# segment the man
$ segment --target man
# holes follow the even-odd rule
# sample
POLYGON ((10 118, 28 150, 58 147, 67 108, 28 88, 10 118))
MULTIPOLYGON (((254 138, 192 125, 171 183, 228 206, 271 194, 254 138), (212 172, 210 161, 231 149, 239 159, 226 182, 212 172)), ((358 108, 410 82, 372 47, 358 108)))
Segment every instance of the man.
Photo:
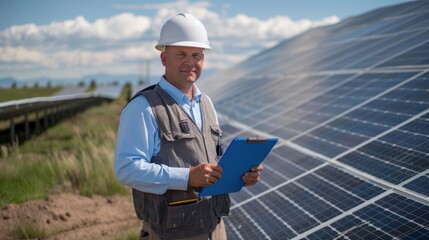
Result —
MULTIPOLYGON (((155 48, 161 51, 160 58, 165 69, 165 73, 159 83, 141 91, 132 99, 122 111, 118 132, 115 159, 115 173, 119 181, 133 189, 133 197, 136 214, 143 222, 143 228, 141 232, 141 239, 227 239, 222 217, 229 214, 230 201, 228 194, 209 197, 198 197, 198 193, 201 188, 215 183, 222 175, 222 169, 217 163, 221 138, 221 134, 216 113, 210 99, 199 90, 195 83, 201 74, 204 61, 204 50, 210 48, 206 30, 202 23, 191 14, 178 14, 167 21, 162 27, 159 41, 155 48)), ((244 185, 254 185, 259 179, 259 172, 263 167, 257 166, 243 176, 244 185)))

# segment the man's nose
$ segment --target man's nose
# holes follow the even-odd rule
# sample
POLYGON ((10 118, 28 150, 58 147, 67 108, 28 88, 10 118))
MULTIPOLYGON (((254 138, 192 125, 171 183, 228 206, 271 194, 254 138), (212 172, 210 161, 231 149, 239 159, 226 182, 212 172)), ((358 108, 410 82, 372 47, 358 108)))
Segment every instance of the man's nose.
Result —
POLYGON ((191 56, 189 56, 185 58, 184 63, 189 66, 194 66, 196 64, 197 60, 191 56))

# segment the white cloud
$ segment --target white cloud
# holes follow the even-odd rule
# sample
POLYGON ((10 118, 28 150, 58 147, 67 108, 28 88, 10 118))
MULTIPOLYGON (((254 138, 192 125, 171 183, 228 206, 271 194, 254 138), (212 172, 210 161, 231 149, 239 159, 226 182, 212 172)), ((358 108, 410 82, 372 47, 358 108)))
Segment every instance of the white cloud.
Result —
MULTIPOLYGON (((219 69, 232 65, 265 48, 274 46, 278 42, 314 27, 335 23, 339 21, 337 17, 331 16, 315 21, 304 19, 295 21, 287 16, 276 16, 266 19, 261 19, 243 14, 239 14, 227 18, 224 13, 218 13, 210 10, 211 3, 207 1, 195 2, 182 1, 154 4, 132 5, 114 5, 115 8, 130 11, 134 9, 147 9, 157 11, 153 17, 124 13, 90 22, 83 16, 79 16, 73 19, 42 25, 29 24, 12 26, 0 32, 0 65, 4 76, 10 75, 7 68, 12 64, 26 66, 32 64, 47 76, 52 72, 59 72, 62 68, 66 68, 65 73, 69 74, 73 73, 73 69, 81 69, 74 74, 86 74, 85 70, 111 72, 137 71, 139 64, 146 59, 150 59, 154 62, 159 61, 159 54, 154 48, 162 24, 170 17, 179 12, 189 12, 193 14, 203 22, 207 29, 213 50, 207 55, 206 68, 219 69)), ((15 73, 23 77, 29 77, 33 73, 27 72, 15 73)), ((162 70, 156 69, 150 72, 158 74, 162 70)), ((226 4, 223 9, 228 8, 226 4)))
POLYGON ((49 68, 57 67, 57 64, 48 57, 43 51, 28 49, 24 47, 20 46, 18 47, 4 47, 0 48, 0 62, 11 63, 32 64, 49 68))
POLYGON ((32 45, 50 43, 52 42, 57 43, 74 44, 74 42, 101 41, 113 41, 132 40, 139 39, 145 31, 149 29, 150 25, 150 18, 143 16, 138 16, 128 13, 123 13, 107 19, 99 19, 92 23, 88 22, 83 16, 79 16, 74 19, 61 22, 54 22, 48 25, 42 25, 38 26, 34 24, 29 24, 14 26, 6 29, 0 33, 0 42, 9 45, 32 45))

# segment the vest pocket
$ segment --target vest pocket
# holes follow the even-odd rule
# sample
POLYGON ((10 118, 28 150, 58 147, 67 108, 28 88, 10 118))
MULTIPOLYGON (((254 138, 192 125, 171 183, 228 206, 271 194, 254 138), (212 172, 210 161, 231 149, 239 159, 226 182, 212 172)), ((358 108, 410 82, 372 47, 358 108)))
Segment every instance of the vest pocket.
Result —
POLYGON ((213 217, 212 214, 210 201, 207 199, 202 199, 195 203, 188 204, 184 205, 174 206, 167 206, 167 212, 166 227, 169 229, 185 227, 200 227, 205 225, 213 221, 213 217))
POLYGON ((210 125, 211 129, 211 133, 214 140, 217 141, 219 137, 222 138, 222 132, 219 126, 214 124, 215 125, 210 125))
MULTIPOLYGON (((222 132, 219 126, 215 124, 216 125, 210 125, 211 131, 211 135, 213 140, 216 145, 216 153, 218 157, 223 155, 223 151, 222 136, 222 132)), ((216 163, 218 160, 220 159, 216 159, 216 163)))
POLYGON ((178 141, 184 139, 194 139, 195 137, 190 133, 185 133, 177 132, 179 133, 171 132, 162 132, 162 137, 169 142, 173 142, 178 141))
POLYGON ((225 195, 219 195, 213 196, 214 208, 215 213, 217 217, 228 216, 230 213, 230 198, 228 194, 223 194, 225 195))

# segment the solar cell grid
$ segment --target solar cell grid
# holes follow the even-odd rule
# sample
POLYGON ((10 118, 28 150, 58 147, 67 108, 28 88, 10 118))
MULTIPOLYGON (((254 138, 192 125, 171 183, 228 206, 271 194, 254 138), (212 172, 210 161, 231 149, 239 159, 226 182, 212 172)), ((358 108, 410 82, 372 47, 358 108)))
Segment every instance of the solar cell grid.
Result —
POLYGON ((429 235, 427 229, 421 228, 423 229, 419 229, 411 233, 406 236, 405 236, 401 239, 408 240, 424 240, 429 239, 429 235))
POLYGON ((252 186, 247 187, 241 191, 246 191, 250 192, 250 195, 253 196, 257 195, 269 189, 270 186, 268 184, 264 184, 262 181, 261 184, 256 184, 252 186))
MULTIPOLYGON (((394 131, 383 137, 380 140, 388 142, 391 144, 400 146, 404 148, 411 148, 418 152, 425 153, 429 158, 429 135, 420 134, 416 132, 414 132, 404 131, 400 129, 395 131, 394 131)), ((429 160, 427 160, 427 164, 429 165, 429 160)))
MULTIPOLYGON (((302 79, 298 78, 293 85, 289 84, 282 84, 279 86, 286 86, 284 87, 277 87, 278 93, 271 91, 268 95, 265 91, 261 95, 255 94, 250 95, 246 98, 246 96, 239 96, 247 99, 252 99, 257 102, 253 107, 243 118, 247 117, 247 115, 253 115, 258 114, 262 111, 269 112, 273 115, 275 114, 277 115, 288 110, 293 106, 305 102, 314 96, 314 92, 313 91, 318 90, 322 91, 321 89, 326 88, 321 86, 317 87, 315 84, 314 80, 302 79), (277 108, 278 104, 281 104, 281 108, 277 108), (310 88, 312 91, 306 91, 310 88)), ((289 81, 287 78, 283 81, 289 81)))
POLYGON ((290 129, 283 127, 286 125, 297 120, 297 118, 303 114, 305 114, 303 112, 291 111, 290 114, 282 115, 273 118, 269 121, 262 121, 261 123, 261 119, 258 119, 258 121, 252 123, 254 124, 258 123, 260 124, 255 125, 254 128, 269 133, 274 133, 278 131, 279 132, 274 135, 276 135, 285 139, 286 139, 290 138, 291 134, 293 136, 299 133, 299 129, 290 129), (284 133, 281 132, 284 131, 284 133))
POLYGON ((331 126, 332 122, 331 124, 320 127, 313 132, 312 133, 320 138, 330 142, 337 143, 338 145, 342 145, 348 147, 353 147, 369 139, 369 137, 367 136, 350 131, 351 129, 346 130, 339 128, 331 126))
POLYGON ((233 206, 238 203, 242 202, 252 197, 251 192, 243 190, 235 193, 230 194, 231 200, 231 205, 233 206))
POLYGON ((427 14, 426 13, 426 17, 425 19, 421 19, 421 21, 415 21, 410 27, 410 29, 414 29, 417 30, 422 29, 426 29, 428 28, 429 18, 427 14))
POLYGON ((334 113, 343 111, 345 107, 341 105, 331 104, 326 104, 320 105, 315 105, 313 110, 305 111, 306 110, 300 107, 296 110, 292 110, 291 113, 298 111, 302 112, 301 116, 294 122, 298 121, 311 123, 311 125, 316 125, 321 123, 335 116, 335 114, 334 113))
POLYGON ((429 73, 425 71, 421 75, 419 71, 417 75, 417 77, 411 81, 406 82, 401 88, 417 89, 418 90, 425 89, 429 89, 429 81, 428 83, 429 77, 429 73))
MULTIPOLYGON (((340 121, 329 122, 328 126, 323 126, 308 133, 307 136, 303 136, 293 141, 304 146, 314 151, 315 150, 333 158, 333 154, 338 154, 341 148, 352 147, 357 145, 367 140, 365 136, 352 132, 346 128, 346 129, 336 126, 340 121), (320 147, 321 145, 327 148, 323 151, 320 147), (335 149, 338 151, 330 151, 335 149), (304 145, 303 141, 306 141, 304 145)), ((386 113, 386 111, 394 112, 399 110, 404 114, 409 114, 410 118, 414 114, 416 114, 425 109, 429 108, 429 104, 425 102, 414 102, 407 100, 400 101, 400 98, 406 98, 407 93, 403 94, 399 94, 396 99, 384 98, 380 98, 373 101, 366 105, 365 108, 370 109, 371 107, 376 108, 379 112, 386 113)), ((429 99, 429 92, 422 90, 421 98, 429 99)), ((390 92, 390 95, 403 91, 404 88, 400 89, 395 89, 390 92)), ((411 81, 410 84, 415 85, 414 81, 421 82, 423 78, 418 78, 411 81)), ((375 132, 372 136, 376 136, 375 132)), ((419 90, 414 92, 420 92, 419 90)), ((355 127, 357 124, 353 124, 355 127)))
POLYGON ((330 225, 335 229, 339 231, 339 233, 335 239, 388 239, 392 239, 392 236, 390 236, 386 233, 378 230, 373 226, 369 223, 352 215, 348 215, 330 225))
POLYGON ((400 34, 395 34, 391 36, 384 38, 384 41, 374 45, 372 49, 371 47, 368 52, 356 54, 357 61, 354 61, 342 67, 344 69, 348 69, 368 67, 372 67, 373 65, 380 64, 384 63, 387 59, 395 57, 401 52, 409 50, 422 41, 422 38, 426 38, 429 37, 429 31, 417 33, 413 33, 408 32, 400 34))
POLYGON ((372 137, 376 136, 381 133, 389 129, 389 126, 382 124, 371 122, 364 118, 359 119, 355 118, 348 117, 348 115, 341 117, 329 123, 328 126, 335 126, 336 128, 343 129, 347 129, 351 132, 365 136, 372 137))
POLYGON ((401 195, 393 193, 377 201, 376 204, 393 212, 397 214, 415 222, 422 226, 429 226, 429 206, 416 201, 401 195))
POLYGON ((243 205, 243 209, 247 211, 252 211, 250 217, 254 217, 261 227, 264 232, 269 236, 274 239, 286 238, 289 239, 296 235, 296 234, 287 223, 283 222, 279 216, 273 211, 266 206, 260 199, 250 204, 243 205), (271 214, 267 216, 261 218, 267 211, 271 214))
POLYGON ((405 15, 410 13, 411 12, 427 11, 428 8, 429 10, 429 5, 424 1, 415 1, 414 4, 404 5, 399 5, 395 8, 397 8, 397 10, 395 10, 395 14, 400 15, 404 14, 405 15))
POLYGON ((338 234, 335 230, 329 227, 325 227, 317 231, 312 234, 308 235, 305 239, 312 240, 321 240, 330 239, 334 239, 338 234))
POLYGON ((394 145, 389 143, 376 140, 376 141, 371 142, 357 150, 365 153, 370 156, 373 156, 379 159, 385 160, 391 163, 410 170, 418 172, 422 172, 429 168, 429 166, 427 163, 427 154, 415 151, 415 150, 394 145))
POLYGON ((424 175, 410 182, 403 186, 413 191, 424 195, 428 197, 429 197, 429 175, 424 175))
POLYGON ((429 65, 429 42, 428 42, 424 44, 411 50, 400 55, 388 61, 381 65, 379 66, 382 67, 400 66, 421 65, 429 65))
MULTIPOLYGON (((241 81, 234 81, 229 84, 228 83, 228 87, 223 87, 219 88, 219 90, 218 94, 222 97, 219 103, 225 102, 229 101, 234 97, 241 94, 245 94, 248 91, 260 86, 260 80, 259 78, 251 77, 246 77, 241 79, 241 81)), ((217 95, 213 96, 216 98, 217 95)))
MULTIPOLYGON (((261 172, 261 182, 271 186, 276 186, 283 183, 287 180, 288 176, 284 173, 283 169, 278 169, 274 168, 268 163, 264 163, 264 171, 261 172)), ((299 173, 295 174, 289 174, 289 176, 299 175, 299 173)))
POLYGON ((240 208, 236 208, 238 209, 233 209, 230 213, 234 215, 234 218, 227 218, 225 222, 227 230, 228 238, 229 239, 262 239, 266 238, 266 235, 259 231, 257 227, 251 219, 247 217, 245 211, 240 208), (236 228, 239 232, 239 236, 241 236, 241 238, 236 235, 237 234, 232 234, 233 231, 228 231, 227 227, 232 228, 230 227, 236 228))
POLYGON ((308 123, 306 123, 298 122, 300 126, 292 126, 290 127, 286 126, 279 128, 278 129, 278 125, 270 131, 268 133, 274 134, 284 139, 289 139, 294 137, 295 136, 300 134, 303 130, 304 129, 306 129, 305 126, 313 126, 308 123), (299 129, 301 130, 297 130, 297 128, 299 129))
POLYGON ((334 207, 326 202, 322 199, 317 197, 301 187, 294 183, 290 183, 278 189, 281 193, 289 197, 293 201, 315 217, 315 218, 321 222, 323 222, 336 216, 342 212, 340 210, 334 207))
POLYGON ((391 6, 388 12, 385 8, 382 8, 376 9, 370 12, 366 13, 364 13, 358 17, 353 17, 348 19, 349 22, 347 22, 346 26, 352 28, 356 26, 367 24, 373 22, 382 20, 382 19, 390 17, 395 15, 395 10, 396 10, 395 6, 391 6))
POLYGON ((377 33, 378 34, 395 33, 403 30, 404 29, 410 30, 416 28, 416 24, 418 27, 419 25, 417 24, 428 19, 429 15, 429 13, 427 12, 415 12, 415 13, 411 15, 407 15, 401 19, 398 23, 385 28, 379 30, 377 33))
POLYGON ((350 39, 358 38, 369 35, 373 34, 374 32, 378 32, 379 30, 399 23, 404 18, 405 18, 404 16, 402 17, 391 18, 381 19, 380 21, 372 22, 365 26, 359 26, 355 28, 351 29, 351 31, 349 31, 336 37, 335 40, 338 41, 346 40, 350 41, 350 39))
POLYGON ((318 159, 300 152, 289 147, 283 146, 279 146, 281 147, 276 148, 272 151, 273 155, 277 155, 284 159, 293 163, 299 166, 304 169, 309 170, 310 170, 322 164, 323 163, 322 161, 318 159))
POLYGON ((403 114, 394 112, 387 112, 369 107, 367 104, 366 106, 356 109, 351 112, 348 113, 344 116, 349 117, 355 119, 359 119, 363 121, 368 121, 377 124, 384 125, 390 127, 392 127, 398 125, 411 117, 407 114, 403 114))
MULTIPOLYGON (((306 146, 306 148, 318 153, 322 154, 330 158, 332 158, 340 154, 349 149, 347 146, 333 142, 330 142, 323 138, 318 137, 318 135, 313 135, 313 133, 309 134, 311 133, 303 135, 297 139, 293 140, 293 142, 297 144, 302 146, 306 146)), ((317 134, 323 131, 316 131, 318 132, 314 132, 314 134, 317 134)))
MULTIPOLYGON (((400 83, 416 73, 406 73, 402 74, 369 74, 360 76, 329 92, 324 95, 332 95, 333 101, 330 101, 329 104, 347 105, 347 107, 355 106, 356 104, 375 96, 400 83), (350 104, 347 104, 347 100, 351 102, 350 104)), ((316 102, 320 100, 315 99, 316 102)))
MULTIPOLYGON (((305 172, 305 169, 304 169, 298 165, 296 165, 289 161, 286 155, 286 158, 281 158, 274 153, 271 153, 264 162, 263 164, 272 169, 272 173, 273 173, 282 177, 284 181, 295 177, 305 172)), ((271 175, 266 174, 268 178, 272 176, 273 175, 269 174, 271 175)), ((264 174, 266 173, 262 173, 260 174, 264 174)))
POLYGON ((422 104, 426 106, 427 108, 427 103, 429 100, 428 86, 422 86, 422 88, 406 89, 408 88, 399 88, 387 94, 380 99, 382 99, 386 101, 406 101, 407 103, 418 104, 422 104))
POLYGON ((422 103, 420 104, 415 102, 403 101, 398 101, 394 99, 387 99, 379 98, 371 102, 364 106, 370 109, 372 108, 385 113, 402 114, 406 114, 410 117, 411 117, 425 110, 429 107, 429 103, 422 103))
POLYGON ((282 119, 288 119, 297 117, 294 115, 287 117, 284 114, 280 114, 286 112, 292 108, 296 102, 297 103, 299 102, 295 100, 294 101, 290 101, 289 100, 287 104, 282 104, 270 106, 268 106, 257 113, 258 114, 253 114, 253 116, 258 116, 265 115, 262 113, 266 112, 268 117, 269 118, 265 119, 259 117, 259 121, 253 122, 252 125, 254 125, 257 123, 261 123, 266 122, 267 119, 269 119, 273 119, 275 122, 277 119, 281 119, 276 122, 281 122, 282 119))
MULTIPOLYGON (((342 86, 334 90, 339 94, 332 98, 337 100, 328 103, 330 104, 326 103, 326 107, 320 107, 317 112, 324 112, 327 117, 329 113, 333 117, 340 113, 350 109, 351 107, 356 105, 381 92, 385 90, 388 85, 392 86, 398 83, 402 80, 401 76, 385 75, 378 75, 378 77, 372 76, 376 78, 365 81, 360 81, 366 78, 358 78, 346 84, 351 86, 342 86), (378 88, 379 85, 383 85, 385 88, 378 88), (367 90, 367 88, 372 89, 372 92, 367 90), (355 96, 351 96, 352 93, 355 96), (366 96, 362 96, 363 93, 366 96), (356 87, 351 87, 354 85, 356 87)), ((318 101, 320 99, 315 99, 314 102, 318 101)), ((320 136, 321 140, 325 138, 320 136)), ((326 132, 326 129, 322 130, 326 132)), ((313 116, 309 114, 308 116, 313 116)), ((319 136, 318 134, 313 134, 319 136)))
POLYGON ((286 198, 276 192, 276 191, 269 194, 262 196, 260 199, 266 206, 274 212, 285 222, 297 233, 302 233, 310 229, 319 224, 314 217, 311 216, 295 205, 291 203, 289 199, 286 198))
POLYGON ((364 39, 358 48, 354 48, 352 52, 346 56, 348 57, 341 60, 343 61, 337 61, 332 64, 325 67, 326 70, 345 69, 353 69, 356 64, 361 63, 361 67, 367 67, 372 66, 361 59, 372 59, 368 56, 373 56, 377 51, 389 44, 389 41, 397 41, 402 39, 406 37, 405 33, 402 36, 390 36, 390 38, 385 36, 373 38, 364 39))
POLYGON ((409 221, 406 219, 398 215, 375 205, 371 204, 355 212, 354 215, 366 220, 383 231, 391 235, 396 237, 401 238, 410 234, 418 230, 422 229, 422 227, 413 222, 409 221))
POLYGON ((365 39, 353 39, 349 45, 351 45, 350 48, 346 48, 344 54, 335 59, 333 59, 330 61, 324 62, 320 62, 318 66, 312 66, 315 68, 319 70, 332 70, 339 69, 349 62, 355 60, 356 54, 360 53, 355 49, 362 49, 362 51, 366 51, 366 47, 367 48, 376 42, 380 41, 380 39, 371 39, 373 38, 368 39, 364 38, 365 39))
MULTIPOLYGON (((274 129, 271 133, 285 139, 291 139, 296 136, 317 125, 319 121, 320 122, 329 117, 318 115, 314 115, 316 116, 309 121, 308 122, 307 117, 302 117, 299 119, 294 119, 290 118, 288 122, 282 123, 285 125, 278 125, 276 129, 274 129)), ((295 112, 294 110, 290 113, 295 112)))
MULTIPOLYGON (((292 106, 303 102, 307 100, 312 97, 312 94, 307 94, 299 89, 292 88, 287 92, 282 93, 283 98, 278 98, 277 104, 281 102, 284 102, 281 107, 270 108, 268 107, 272 106, 273 100, 266 97, 269 95, 263 96, 264 100, 262 102, 260 97, 259 99, 257 93, 253 93, 249 96, 245 96, 241 95, 234 98, 227 102, 220 103, 218 107, 221 113, 240 121, 250 116, 256 115, 260 115, 261 109, 271 115, 280 113, 288 110, 288 106, 292 106)), ((259 122, 264 119, 260 118, 259 122)))
MULTIPOLYGON (((275 62, 274 60, 272 66, 271 64, 270 72, 277 74, 280 74, 285 72, 285 68, 286 70, 287 68, 289 73, 296 73, 301 72, 303 68, 312 67, 311 63, 315 62, 314 61, 313 58, 317 56, 314 55, 314 47, 309 47, 311 48, 302 49, 302 51, 298 53, 292 54, 287 54, 283 57, 287 57, 289 59, 293 59, 293 61, 284 61, 284 59, 277 59, 275 62)), ((318 48, 323 49, 322 46, 324 45, 319 45, 318 48)))
POLYGON ((332 166, 329 165, 315 171, 315 175, 316 174, 322 177, 339 186, 347 191, 351 192, 364 199, 368 200, 384 192, 385 190, 373 184, 353 176, 332 166))
POLYGON ((331 224, 331 226, 335 229, 340 232, 347 232, 347 231, 363 224, 362 220, 359 219, 352 215, 348 215, 344 217, 331 224))
POLYGON ((296 71, 300 71, 311 68, 315 70, 321 69, 328 63, 337 61, 346 55, 356 47, 359 43, 341 42, 332 42, 328 43, 322 44, 317 48, 311 49, 306 56, 303 56, 302 62, 292 61, 286 66, 288 66, 296 71), (351 46, 354 43, 355 47, 351 46))
MULTIPOLYGON (((271 133, 277 129, 278 129, 278 125, 274 123, 276 122, 270 121, 265 121, 255 126, 252 126, 256 129, 263 132, 270 133, 271 133)), ((268 115, 261 114, 260 116, 256 118, 257 117, 248 118, 248 120, 244 122, 251 122, 246 124, 250 124, 248 125, 254 124, 260 122, 261 118, 263 119, 265 116, 265 119, 270 117, 270 115, 266 114, 268 115)), ((278 120, 277 118, 276 120, 278 120)))
POLYGON ((377 240, 390 240, 394 237, 392 236, 387 234, 367 224, 364 224, 352 229, 348 232, 343 235, 349 239, 356 239, 377 240))
MULTIPOLYGON (((310 85, 304 82, 301 90, 297 90, 293 89, 292 94, 288 94, 287 92, 281 92, 286 98, 279 98, 279 101, 274 102, 260 109, 256 108, 249 110, 249 115, 237 118, 246 124, 253 125, 260 121, 255 121, 255 119, 264 119, 263 124, 267 122, 266 119, 277 115, 281 118, 285 116, 292 116, 295 118, 300 115, 305 113, 305 109, 311 109, 307 112, 311 112, 312 110, 320 108, 320 102, 324 102, 319 100, 309 104, 300 106, 297 113, 283 114, 290 110, 290 107, 302 104, 304 102, 314 97, 314 92, 317 92, 319 94, 328 88, 333 86, 328 84, 329 83, 334 85, 348 78, 350 75, 336 75, 323 79, 317 79, 321 81, 317 86, 312 86, 311 91, 307 91, 310 85), (259 118, 252 117, 257 114, 259 118), (302 113, 298 112, 301 111, 302 113)), ((325 93, 321 97, 327 96, 325 93)), ((274 118, 271 122, 277 120, 274 118)), ((282 122, 281 124, 286 124, 282 122)))
POLYGON ((343 211, 346 211, 362 203, 364 201, 356 197, 331 184, 328 183, 312 174, 307 174, 307 175, 298 179, 297 182, 304 186, 322 198, 331 203, 343 211))
POLYGON ((364 172, 371 174, 371 175, 392 183, 398 184, 416 175, 416 172, 410 170, 404 169, 400 166, 396 165, 384 160, 375 158, 369 155, 358 151, 354 151, 338 159, 339 161, 355 168, 364 172))
POLYGON ((253 80, 249 82, 250 81, 244 81, 240 83, 242 84, 237 84, 236 88, 240 90, 231 92, 229 96, 222 99, 222 101, 219 101, 220 104, 226 104, 233 101, 246 100, 253 102, 258 102, 255 100, 261 100, 261 99, 274 97, 276 96, 264 96, 263 92, 270 91, 269 86, 278 84, 274 78, 264 78, 257 81, 253 80), (262 80, 267 84, 261 84, 262 80))

